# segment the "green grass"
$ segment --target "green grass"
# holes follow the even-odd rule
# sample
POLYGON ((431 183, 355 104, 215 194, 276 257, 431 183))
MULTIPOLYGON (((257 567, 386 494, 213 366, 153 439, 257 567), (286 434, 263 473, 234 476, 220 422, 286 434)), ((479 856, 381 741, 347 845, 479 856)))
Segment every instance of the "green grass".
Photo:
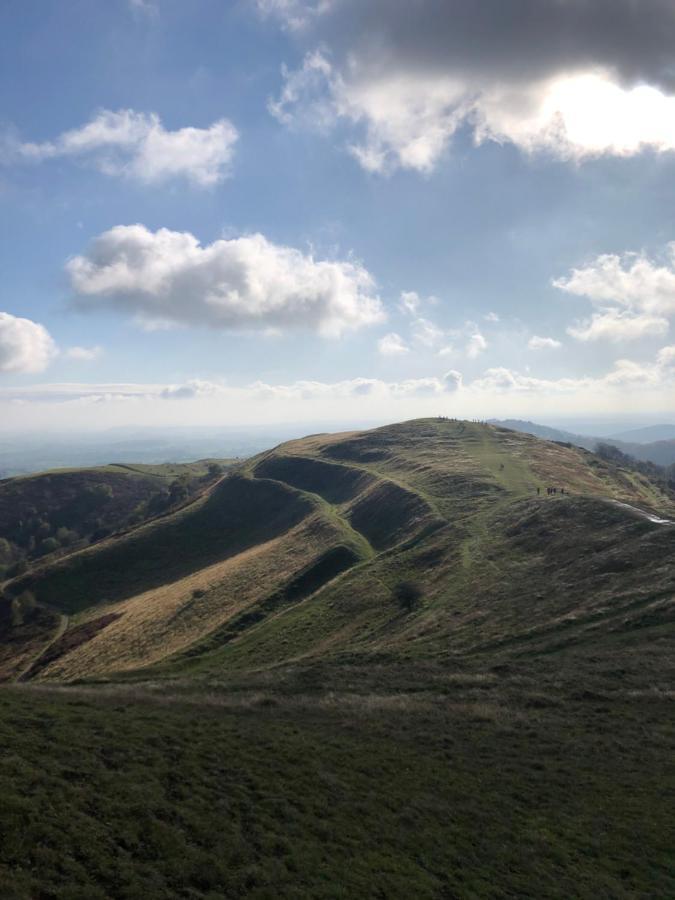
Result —
POLYGON ((675 889, 672 850, 673 720, 665 703, 578 701, 567 706, 495 708, 491 692, 478 688, 476 700, 455 680, 434 700, 423 698, 246 696, 153 700, 131 695, 42 694, 32 689, 4 689, 0 694, 0 738, 4 751, 0 764, 0 894, 8 900, 35 898, 253 897, 258 898, 440 898, 444 897, 625 898, 672 896, 675 889))

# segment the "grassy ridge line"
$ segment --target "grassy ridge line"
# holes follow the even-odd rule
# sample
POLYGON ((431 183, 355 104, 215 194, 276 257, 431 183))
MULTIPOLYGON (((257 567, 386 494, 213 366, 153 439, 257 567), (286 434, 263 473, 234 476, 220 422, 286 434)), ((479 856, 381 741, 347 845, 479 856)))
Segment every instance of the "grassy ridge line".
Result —
MULTIPOLYGON (((330 546, 348 548, 352 558, 348 565, 352 565, 372 555, 372 549, 360 534, 354 530, 339 512, 317 495, 306 492, 301 492, 287 485, 267 479, 256 479, 264 484, 276 484, 285 494, 295 496, 307 509, 308 523, 315 517, 326 522, 334 532, 330 546)), ((229 639, 238 622, 255 622, 257 614, 254 610, 267 612, 279 605, 272 593, 267 601, 264 594, 240 611, 235 607, 232 613, 234 621, 231 627, 222 623, 222 614, 219 621, 215 618, 211 631, 215 630, 220 633, 227 634, 229 639)), ((122 605, 107 605, 106 611, 120 613, 130 609, 136 598, 131 598, 122 605)), ((96 641, 106 643, 116 631, 123 627, 123 622, 118 622, 96 641)), ((214 639, 211 634, 198 639, 194 647, 208 646, 214 639)), ((52 677, 57 672, 63 670, 63 661, 47 670, 47 677, 52 677)), ((319 565, 322 551, 318 546, 316 561, 307 563, 305 570, 319 565)), ((172 656, 171 641, 167 639, 167 656, 172 656)), ((213 586, 199 592, 207 595, 214 590, 213 586)), ((290 573, 291 582, 299 577, 298 573, 290 573)), ((184 592, 185 597, 189 597, 191 588, 185 587, 184 592)), ((154 601, 148 596, 144 603, 146 605, 154 601)), ((202 606, 208 601, 202 598, 198 604, 202 606)), ((124 655, 124 648, 120 646, 121 659, 124 655)), ((172 618, 177 619, 180 606, 172 618)), ((298 559, 302 559, 302 552, 297 552, 298 559)), ((330 564, 325 573, 330 576, 330 564)), ((344 567, 344 561, 337 567, 344 567)), ((266 511, 260 510, 263 517, 266 511)), ((233 563, 238 559, 234 556, 233 563)), ((155 665, 162 665, 155 661, 155 665)), ((184 601, 189 605, 190 601, 184 601)), ((143 667, 139 659, 139 664, 143 667)))
MULTIPOLYGON (((269 625, 277 619, 306 604, 313 603, 326 591, 332 589, 347 577, 351 577, 368 566, 373 560, 394 554, 403 548, 408 549, 443 526, 444 520, 439 516, 437 521, 430 522, 417 533, 403 539, 397 544, 379 552, 374 549, 365 536, 354 528, 341 510, 351 504, 332 504, 319 494, 298 488, 285 482, 279 482, 310 500, 343 532, 346 544, 354 548, 357 557, 353 564, 339 572, 293 603, 271 604, 268 613, 257 618, 254 612, 244 614, 248 617, 243 627, 230 630, 226 624, 221 631, 225 639, 220 646, 216 633, 197 643, 190 650, 183 652, 150 670, 138 671, 138 677, 144 678, 153 673, 168 672, 175 666, 182 672, 201 669, 213 663, 212 655, 219 656, 219 652, 226 644, 235 643, 245 636, 255 638, 256 629, 269 625)), ((402 489, 419 496, 417 492, 385 476, 378 476, 378 482, 395 484, 402 489)), ((257 458, 248 470, 254 476, 261 460, 257 458)), ((265 460, 278 450, 262 455, 265 460)), ((369 485, 363 493, 368 493, 375 486, 369 485)), ((367 471, 361 467, 353 466, 360 471, 367 471)))

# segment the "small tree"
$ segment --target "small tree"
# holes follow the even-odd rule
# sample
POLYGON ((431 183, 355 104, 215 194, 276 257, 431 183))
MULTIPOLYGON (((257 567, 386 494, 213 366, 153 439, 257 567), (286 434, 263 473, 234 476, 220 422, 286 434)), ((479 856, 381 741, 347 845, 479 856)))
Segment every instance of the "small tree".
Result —
POLYGON ((416 608, 420 603, 424 595, 424 591, 418 583, 409 580, 405 580, 398 583, 394 589, 393 594, 402 609, 409 612, 416 608))

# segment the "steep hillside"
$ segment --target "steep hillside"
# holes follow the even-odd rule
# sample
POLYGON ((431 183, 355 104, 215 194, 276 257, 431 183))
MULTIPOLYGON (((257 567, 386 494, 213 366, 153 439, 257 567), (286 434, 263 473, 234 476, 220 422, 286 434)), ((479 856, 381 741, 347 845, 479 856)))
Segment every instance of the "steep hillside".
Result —
POLYGON ((672 615, 671 591, 674 577, 671 525, 650 522, 640 511, 653 511, 663 520, 674 513, 669 501, 647 478, 604 461, 586 451, 488 425, 446 420, 420 420, 366 432, 315 436, 284 444, 243 464, 197 500, 174 513, 37 568, 7 585, 9 597, 31 590, 39 606, 57 616, 62 633, 54 640, 54 624, 44 632, 44 648, 23 678, 72 679, 139 670, 139 677, 211 677, 319 660, 324 668, 338 664, 345 654, 365 665, 374 654, 397 659, 487 658, 487 654, 516 656, 523 651, 585 646, 596 634, 627 630, 629 622, 651 620, 656 631, 672 615))

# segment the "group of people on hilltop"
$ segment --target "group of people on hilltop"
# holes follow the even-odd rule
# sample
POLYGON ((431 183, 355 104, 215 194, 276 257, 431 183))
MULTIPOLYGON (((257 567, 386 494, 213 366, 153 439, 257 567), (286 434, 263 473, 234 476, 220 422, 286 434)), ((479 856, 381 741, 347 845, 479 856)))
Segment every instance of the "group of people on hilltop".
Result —
MULTIPOLYGON (((565 493, 565 489, 561 487, 560 488, 556 487, 546 487, 547 495, 555 495, 559 493, 563 496, 565 493)), ((537 486, 537 495, 539 496, 541 492, 541 488, 537 486)))

